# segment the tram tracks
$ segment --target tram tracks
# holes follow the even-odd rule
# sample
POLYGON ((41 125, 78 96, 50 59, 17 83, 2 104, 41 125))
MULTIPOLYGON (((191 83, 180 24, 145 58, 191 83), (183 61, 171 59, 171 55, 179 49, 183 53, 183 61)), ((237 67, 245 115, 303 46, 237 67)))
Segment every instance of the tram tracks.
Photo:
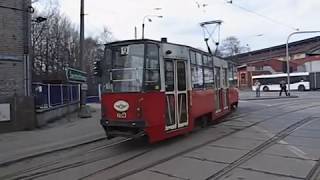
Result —
POLYGON ((265 110, 273 108, 276 106, 279 108, 280 108, 284 106, 289 106, 300 105, 302 104, 298 101, 302 101, 305 99, 290 99, 290 101, 281 103, 274 104, 270 106, 267 106, 263 108, 256 110, 254 110, 250 112, 244 112, 234 115, 228 116, 226 119, 226 121, 232 120, 244 117, 249 115, 252 114, 259 112, 265 111, 265 110))
POLYGON ((310 171, 306 177, 305 180, 319 180, 320 178, 320 157, 317 161, 317 162, 310 171))
MULTIPOLYGON (((18 172, 13 176, 6 176, 6 178, 13 179, 33 179, 46 176, 52 174, 61 172, 70 169, 82 166, 99 161, 100 160, 108 159, 111 156, 109 155, 105 156, 100 156, 95 158, 91 158, 85 161, 80 161, 63 165, 64 166, 60 166, 45 170, 38 170, 40 169, 44 169, 57 164, 61 163, 61 160, 57 161, 49 162, 46 164, 42 164, 39 166, 23 170, 18 172)), ((152 147, 137 153, 127 158, 113 164, 107 167, 100 169, 81 178, 84 179, 92 177, 102 172, 113 168, 135 159, 144 155, 145 154, 150 152, 154 150, 152 147)), ((179 153, 182 155, 186 153, 201 147, 207 144, 217 141, 230 135, 268 120, 274 118, 274 116, 263 120, 241 129, 226 134, 222 136, 206 142, 187 150, 179 153)), ((136 173, 167 161, 177 156, 175 153, 174 155, 161 160, 139 169, 135 171, 131 171, 122 175, 113 179, 119 179, 136 173)), ((96 152, 105 149, 110 148, 123 143, 124 143, 130 140, 126 140, 123 142, 117 142, 110 144, 98 147, 91 149, 84 153, 90 153, 96 152)), ((290 102, 288 103, 283 103, 278 106, 284 106, 290 104, 297 104, 290 102)), ((319 105, 312 105, 299 110, 303 110, 305 109, 314 107, 319 105)), ((285 115, 292 112, 299 111, 295 109, 296 110, 289 111, 281 115, 285 115)), ((71 156, 75 157, 80 155, 84 152, 71 156)), ((240 115, 242 117, 249 114, 245 113, 240 115)), ((250 113, 254 113, 261 110, 257 110, 250 113)), ((239 116, 236 117, 231 119, 239 118, 239 116)))
MULTIPOLYGON (((111 156, 114 154, 109 154, 105 157, 100 157, 100 156, 90 159, 91 160, 80 161, 73 163, 67 163, 66 165, 60 166, 46 170, 41 171, 41 169, 46 169, 64 162, 66 160, 65 157, 51 161, 43 163, 38 164, 34 166, 18 171, 2 176, 0 176, 0 179, 32 179, 39 176, 40 177, 46 174, 56 172, 62 171, 67 169, 77 167, 97 161, 111 156), (35 171, 40 171, 41 172, 37 172, 35 171)), ((104 145, 96 147, 92 149, 88 149, 87 151, 77 153, 67 157, 69 159, 75 158, 90 154, 106 149, 118 146, 124 144, 124 143, 132 141, 132 139, 131 138, 127 138, 119 141, 104 145)), ((52 151, 52 152, 39 155, 39 156, 34 157, 30 157, 23 159, 20 161, 14 163, 20 163, 23 161, 29 161, 35 158, 39 158, 40 156, 44 156, 50 154, 57 153, 57 151, 52 151)), ((69 147, 68 149, 64 149, 59 151, 66 151, 71 149, 69 147)), ((10 164, 6 166, 13 165, 11 164, 10 164)), ((92 143, 96 142, 95 140, 94 142, 90 142, 92 143)), ((75 148, 77 147, 72 147, 75 148)))
MULTIPOLYGON (((85 142, 71 146, 56 149, 40 153, 23 157, 18 159, 12 160, 2 163, 0 163, 0 168, 2 167, 9 166, 9 165, 36 158, 51 154, 65 151, 70 150, 84 146, 94 143, 106 140, 106 137, 102 137, 97 139, 85 142)), ((240 113, 234 116, 227 116, 226 122, 227 121, 243 117, 246 115, 258 112, 259 111, 266 110, 264 109, 269 108, 271 107, 266 107, 263 109, 257 110, 250 112, 246 112, 240 113)), ((279 104, 277 104, 281 106, 284 105, 288 105, 292 103, 292 101, 288 103, 287 102, 279 104)), ((98 149, 109 146, 111 145, 104 145, 104 146, 98 147, 96 148, 98 149)), ((114 142, 116 143, 111 143, 116 145, 119 142, 114 142)), ((296 99, 295 101, 297 101, 296 99)))
POLYGON ((254 157, 260 153, 278 142, 288 136, 300 127, 309 123, 316 118, 308 117, 306 118, 301 120, 297 122, 276 134, 272 137, 260 145, 250 151, 224 168, 216 173, 212 175, 205 179, 208 180, 214 179, 216 180, 221 178, 227 174, 234 169, 238 167, 249 160, 250 159, 254 157))
MULTIPOLYGON (((19 176, 11 179, 16 180, 22 179, 27 180, 29 180, 47 176, 53 174, 67 170, 74 168, 75 168, 86 165, 92 163, 110 158, 112 156, 107 156, 109 157, 99 157, 90 159, 86 161, 82 161, 61 166, 47 170, 34 173, 27 175, 19 176)), ((131 156, 130 157, 115 163, 115 164, 110 165, 107 169, 113 168, 114 167, 120 164, 122 164, 133 159, 143 155, 151 151, 153 149, 148 149, 141 152, 139 152, 131 156)), ((102 171, 103 170, 98 170, 98 172, 102 171)), ((78 179, 82 179, 84 178, 80 178, 78 179)), ((106 168, 102 169, 105 170, 106 168)))
MULTIPOLYGON (((320 106, 319 103, 314 105, 307 106, 303 108, 291 110, 281 114, 281 115, 277 114, 273 116, 263 119, 262 121, 256 122, 248 126, 235 130, 217 138, 210 140, 193 147, 185 149, 185 150, 171 155, 165 158, 161 159, 140 167, 128 171, 120 175, 111 178, 109 179, 116 180, 121 179, 138 173, 142 171, 146 170, 173 159, 179 156, 183 156, 185 154, 202 147, 206 145, 217 141, 224 138, 241 131, 258 125, 264 122, 272 119, 278 117, 284 116, 290 113, 302 111, 307 109, 316 107, 320 106)), ((256 148, 251 152, 238 160, 231 165, 233 166, 227 166, 229 169, 224 170, 224 173, 221 172, 221 177, 226 172, 228 172, 233 169, 239 164, 244 162, 244 161, 253 157, 258 153, 262 151, 274 143, 278 140, 282 139, 289 135, 295 130, 300 127, 312 121, 311 117, 302 120, 292 125, 281 131, 261 145, 256 148)), ((87 179, 93 178, 101 172, 109 170, 111 168, 107 168, 99 171, 100 172, 95 172, 90 175, 81 179, 87 179)), ((217 174, 212 177, 218 176, 217 174)))

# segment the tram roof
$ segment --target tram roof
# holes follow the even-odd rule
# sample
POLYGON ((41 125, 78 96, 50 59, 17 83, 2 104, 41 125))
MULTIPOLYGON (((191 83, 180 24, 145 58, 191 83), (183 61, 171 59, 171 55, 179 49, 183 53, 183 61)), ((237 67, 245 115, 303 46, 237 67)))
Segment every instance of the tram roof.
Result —
POLYGON ((226 60, 225 58, 218 56, 210 54, 209 53, 204 51, 197 48, 195 48, 191 46, 180 44, 168 42, 162 42, 157 40, 147 39, 133 39, 129 40, 117 41, 105 44, 105 46, 109 46, 125 44, 132 44, 144 42, 150 42, 159 44, 163 43, 179 46, 186 47, 193 50, 197 52, 201 52, 207 55, 213 56, 221 59, 226 60))

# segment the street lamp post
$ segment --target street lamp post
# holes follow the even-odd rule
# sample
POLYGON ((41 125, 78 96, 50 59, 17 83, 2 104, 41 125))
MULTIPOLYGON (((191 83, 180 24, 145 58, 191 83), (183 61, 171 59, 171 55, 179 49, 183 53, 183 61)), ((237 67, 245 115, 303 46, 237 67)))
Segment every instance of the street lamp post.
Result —
POLYGON ((315 33, 320 33, 320 31, 296 31, 298 32, 294 32, 288 35, 286 43, 286 56, 287 72, 287 76, 288 90, 288 94, 290 97, 290 66, 289 62, 290 58, 289 53, 289 47, 288 49, 289 40, 291 37, 292 36, 296 34, 300 34, 315 33))
POLYGON ((144 32, 145 24, 145 20, 147 17, 150 22, 152 21, 150 17, 164 18, 162 17, 164 16, 156 15, 146 15, 145 17, 144 15, 142 26, 142 39, 144 39, 144 32))

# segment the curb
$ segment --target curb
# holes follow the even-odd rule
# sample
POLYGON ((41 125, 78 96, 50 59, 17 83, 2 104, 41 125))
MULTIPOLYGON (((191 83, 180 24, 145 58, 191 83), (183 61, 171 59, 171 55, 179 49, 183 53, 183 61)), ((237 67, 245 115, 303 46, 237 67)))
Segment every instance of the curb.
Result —
POLYGON ((54 149, 49 149, 49 150, 38 153, 32 153, 23 157, 15 158, 17 159, 6 160, 2 162, 0 162, 0 167, 4 167, 15 163, 29 159, 35 158, 41 156, 53 153, 66 150, 75 148, 81 146, 96 142, 101 141, 107 139, 106 137, 100 137, 98 138, 94 138, 94 139, 79 143, 76 143, 72 145, 68 146, 69 145, 62 147, 58 147, 54 149))
POLYGON ((240 100, 249 100, 247 101, 254 100, 261 100, 276 99, 288 99, 293 98, 297 98, 300 96, 286 96, 278 97, 274 96, 276 97, 267 97, 253 98, 247 98, 241 99, 240 97, 240 100))

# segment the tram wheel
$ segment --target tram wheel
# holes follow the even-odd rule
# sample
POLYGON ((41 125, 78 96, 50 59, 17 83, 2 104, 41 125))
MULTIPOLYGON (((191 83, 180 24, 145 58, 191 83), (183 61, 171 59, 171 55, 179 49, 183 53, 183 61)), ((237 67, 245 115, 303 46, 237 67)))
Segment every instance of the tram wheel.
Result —
POLYGON ((208 125, 208 117, 207 116, 203 116, 200 121, 200 127, 203 128, 207 127, 208 125))
POLYGON ((108 135, 107 138, 109 140, 115 138, 114 136, 108 135))

